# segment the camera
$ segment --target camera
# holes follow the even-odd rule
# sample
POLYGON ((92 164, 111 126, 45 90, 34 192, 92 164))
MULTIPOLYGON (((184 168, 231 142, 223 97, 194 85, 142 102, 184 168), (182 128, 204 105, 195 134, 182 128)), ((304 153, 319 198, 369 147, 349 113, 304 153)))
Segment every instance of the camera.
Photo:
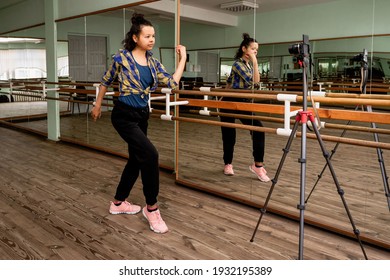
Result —
POLYGON ((356 55, 351 58, 351 61, 361 62, 363 63, 367 63, 367 50, 365 49, 364 48, 363 53, 361 53, 356 55))
POLYGON ((355 61, 359 62, 363 61, 363 55, 361 54, 357 54, 359 55, 355 55, 355 56, 351 58, 351 61, 355 61))
POLYGON ((303 44, 301 43, 298 43, 290 45, 288 49, 290 54, 294 55, 298 55, 302 54, 303 44))
POLYGON ((301 60, 305 57, 309 56, 310 49, 309 40, 309 39, 307 35, 303 35, 303 40, 301 43, 297 43, 290 45, 288 49, 290 54, 291 54, 297 57, 299 59, 297 60, 301 60))

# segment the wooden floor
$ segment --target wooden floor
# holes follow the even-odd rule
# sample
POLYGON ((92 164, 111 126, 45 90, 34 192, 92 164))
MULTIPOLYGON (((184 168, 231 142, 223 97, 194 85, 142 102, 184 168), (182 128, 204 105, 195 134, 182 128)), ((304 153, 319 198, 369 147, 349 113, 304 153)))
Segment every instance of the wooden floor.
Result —
MULTIPOLYGON (((170 229, 168 233, 161 236, 150 231, 146 221, 141 215, 109 215, 108 210, 109 202, 113 195, 122 169, 125 163, 124 159, 60 142, 49 141, 44 138, 0 126, 0 207, 1 211, 0 230, 0 259, 7 260, 32 259, 69 260, 132 259, 172 259, 188 260, 211 259, 232 260, 244 259, 285 260, 296 259, 298 255, 298 223, 269 213, 265 215, 253 243, 249 241, 259 216, 257 209, 177 185, 171 174, 161 172, 160 206, 162 214, 170 229)), ((305 226, 304 237, 304 258, 320 260, 335 259, 364 259, 363 254, 356 240, 346 238, 309 226, 305 226)), ((390 260, 390 252, 365 244, 365 249, 369 259, 378 260, 390 260)), ((139 180, 131 195, 131 201, 140 204, 145 203, 139 180)))
MULTIPOLYGON (((176 183, 202 190, 258 208, 262 207, 272 183, 261 183, 248 169, 248 165, 251 161, 250 136, 247 130, 237 130, 237 139, 234 162, 235 176, 225 176, 222 172, 223 167, 222 156, 222 145, 220 127, 180 121, 178 164, 176 183)), ((332 164, 342 189, 345 193, 344 197, 355 226, 360 233, 362 240, 390 249, 390 213, 385 194, 376 152, 373 148, 353 146, 343 144, 338 147, 337 152, 332 159, 332 164)), ((320 225, 327 229, 354 237, 353 230, 344 205, 341 200, 332 177, 327 169, 314 189, 315 183, 325 162, 317 141, 307 139, 306 197, 311 189, 315 190, 306 204, 305 221, 312 225, 320 225)), ((111 125, 110 112, 104 112, 98 122, 91 121, 90 116, 83 111, 80 113, 64 115, 61 119, 61 139, 87 145, 118 154, 127 155, 127 147, 111 125)), ((297 160, 300 156, 300 138, 294 140, 271 198, 268 211, 299 219, 299 212, 297 208, 300 193, 300 166, 297 160)), ((174 122, 164 121, 156 116, 150 119, 148 135, 159 151, 161 166, 174 169, 174 122)), ((266 137, 266 167, 271 178, 275 174, 282 155, 282 149, 286 144, 286 137, 268 133, 266 137)), ((17 123, 18 126, 43 133, 47 133, 47 119, 30 119, 17 123)), ((372 134, 348 131, 346 136, 367 141, 373 141, 372 134)), ((327 129, 321 130, 322 135, 340 136, 341 130, 327 129)), ((390 134, 380 134, 380 140, 385 143, 390 143, 390 134)), ((270 122, 263 122, 266 127, 277 127, 281 124, 270 122)), ((336 143, 326 142, 325 144, 329 152, 336 143)), ((388 161, 388 150, 383 150, 384 162, 388 161)), ((389 130, 390 126, 379 126, 389 130)))

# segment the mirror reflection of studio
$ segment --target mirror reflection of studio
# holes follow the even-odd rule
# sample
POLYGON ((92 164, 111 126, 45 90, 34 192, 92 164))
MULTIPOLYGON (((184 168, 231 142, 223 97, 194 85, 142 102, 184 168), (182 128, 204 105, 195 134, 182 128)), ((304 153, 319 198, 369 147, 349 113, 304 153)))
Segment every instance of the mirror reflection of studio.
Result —
POLYGON ((286 260, 300 259, 321 260, 390 260, 390 196, 389 179, 390 153, 390 47, 389 18, 390 2, 386 0, 314 0, 310 1, 234 0, 162 0, 158 1, 104 0, 2 0, 0 4, 0 176, 0 203, 3 214, 1 230, 0 259, 107 259, 234 260, 243 259, 286 260))

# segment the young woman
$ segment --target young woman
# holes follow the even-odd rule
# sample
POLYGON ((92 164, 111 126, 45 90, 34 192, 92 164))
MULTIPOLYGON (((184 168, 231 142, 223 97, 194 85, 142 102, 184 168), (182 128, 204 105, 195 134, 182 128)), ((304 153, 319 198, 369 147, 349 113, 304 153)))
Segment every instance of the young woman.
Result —
POLYGON ((169 74, 158 60, 152 56, 151 51, 155 43, 155 31, 151 23, 140 14, 134 14, 132 18, 132 25, 123 42, 124 46, 113 58, 113 62, 102 78, 99 93, 94 107, 91 112, 92 118, 96 121, 101 115, 101 104, 108 87, 116 79, 119 83, 119 90, 120 94, 111 113, 111 120, 114 127, 122 138, 127 142, 129 155, 127 163, 123 171, 113 200, 108 211, 112 214, 135 214, 141 212, 141 206, 132 204, 126 200, 139 175, 141 175, 146 206, 142 208, 142 212, 149 223, 150 229, 157 233, 164 233, 169 230, 158 209, 157 198, 159 191, 159 171, 158 152, 147 136, 147 132, 149 113, 148 101, 150 97, 150 93, 156 89, 159 84, 164 84, 171 88, 177 87, 184 70, 186 59, 186 48, 180 45, 175 48, 180 57, 177 69, 173 75, 169 74))
MULTIPOLYGON (((227 88, 238 89, 254 89, 254 86, 260 82, 260 76, 258 68, 257 55, 259 45, 256 40, 252 38, 245 32, 243 35, 243 40, 235 56, 235 60, 230 75, 227 80, 227 88)), ((271 179, 265 174, 267 173, 264 166, 265 133, 263 132, 251 131, 254 163, 249 166, 249 170, 255 174, 261 182, 267 182, 271 179)), ((234 176, 234 172, 232 163, 233 159, 234 147, 236 140, 236 132, 235 128, 221 127, 223 144, 224 175, 234 176)), ((261 126, 263 125, 260 121, 250 119, 240 118, 241 122, 246 125, 261 126)), ((220 112, 252 115, 252 112, 244 111, 220 110, 220 112)), ((223 101, 250 102, 250 100, 242 98, 228 98, 224 97, 223 101)), ((222 122, 235 123, 235 118, 233 117, 220 116, 222 122)))

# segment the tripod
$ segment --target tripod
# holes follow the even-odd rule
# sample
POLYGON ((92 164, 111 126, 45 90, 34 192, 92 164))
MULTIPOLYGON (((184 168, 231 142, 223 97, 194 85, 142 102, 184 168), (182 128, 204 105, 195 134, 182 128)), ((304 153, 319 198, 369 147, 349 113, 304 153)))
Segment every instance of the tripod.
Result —
MULTIPOLYGON (((300 212, 299 227, 299 250, 298 259, 303 260, 304 228, 305 195, 306 162, 307 121, 310 121, 323 154, 341 199, 353 229, 353 231, 358 241, 364 255, 365 259, 368 259, 360 237, 360 232, 356 227, 344 197, 344 192, 340 186, 335 172, 332 165, 328 151, 327 151, 318 129, 312 113, 307 110, 307 94, 308 90, 307 81, 307 66, 311 64, 310 59, 308 35, 303 35, 303 43, 297 45, 297 57, 299 64, 303 69, 303 110, 299 112, 296 117, 295 122, 285 148, 283 150, 283 154, 274 178, 272 180, 272 184, 263 206, 260 210, 260 216, 257 223, 250 241, 253 242, 257 231, 263 217, 266 212, 272 193, 277 182, 284 163, 300 123, 302 124, 301 135, 301 155, 298 161, 301 165, 300 172, 300 198, 299 203, 297 206, 300 212)), ((294 54, 294 45, 288 50, 294 54)))
MULTIPOLYGON (((361 93, 366 95, 366 87, 368 76, 368 66, 367 51, 368 50, 364 49, 362 54, 357 55, 351 60, 359 61, 361 64, 361 93)), ((378 160, 380 167, 385 194, 389 210, 390 212, 390 192, 388 180, 388 177, 385 166, 382 149, 380 148, 376 148, 378 160)), ((306 200, 306 204, 322 176, 325 170, 326 170, 327 164, 325 164, 316 181, 306 200)), ((339 145, 338 142, 334 147, 331 153, 330 160, 336 152, 339 145)), ((379 142, 379 137, 377 132, 373 132, 375 142, 379 142)), ((369 104, 367 107, 367 112, 372 112, 372 108, 369 104)), ((347 130, 345 129, 341 134, 340 138, 345 135, 347 130)), ((371 123, 371 128, 377 128, 375 123, 371 123)), ((348 121, 347 125, 351 125, 352 121, 348 121)), ((363 111, 365 106, 362 105, 363 111)))

